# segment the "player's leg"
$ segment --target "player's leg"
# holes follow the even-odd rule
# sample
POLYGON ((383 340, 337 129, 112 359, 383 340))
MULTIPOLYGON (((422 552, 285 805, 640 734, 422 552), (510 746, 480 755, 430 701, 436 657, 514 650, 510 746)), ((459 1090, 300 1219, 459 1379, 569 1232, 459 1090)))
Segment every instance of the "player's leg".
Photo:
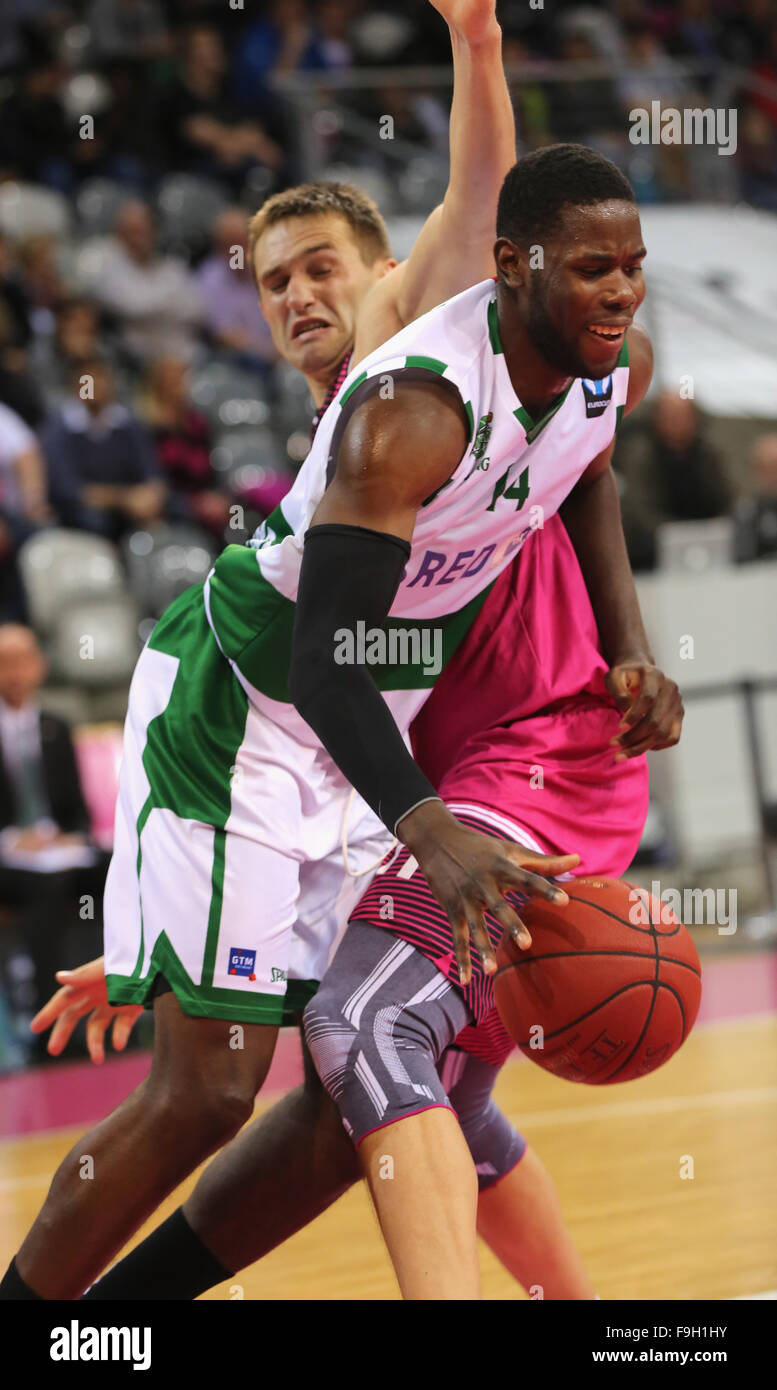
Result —
POLYGON ((500 1261, 533 1298, 557 1300, 590 1300, 595 1298, 595 1293, 578 1251, 565 1225, 555 1185, 537 1154, 528 1145, 522 1158, 511 1170, 480 1194, 478 1206, 478 1231, 500 1261))
POLYGON ((404 1300, 476 1300, 481 1296, 476 1236, 477 1182, 469 1151, 454 1113, 439 1106, 386 1125, 382 1131, 365 1136, 360 1146, 360 1159, 404 1300))
POLYGON ((305 1010, 306 1037, 320 1077, 337 1104, 346 1128, 356 1146, 405 1298, 478 1298, 479 1287, 476 1233, 477 1180, 472 1159, 435 1067, 439 1057, 470 1018, 462 997, 427 959, 411 945, 370 924, 350 925, 319 991, 305 1010))
POLYGON ((298 865, 293 854, 270 846, 274 839, 250 836, 254 826, 247 803, 278 824, 294 751, 255 714, 219 651, 206 622, 200 591, 190 590, 167 611, 140 658, 131 686, 117 808, 114 850, 105 895, 106 974, 111 1002, 145 1004, 152 996, 161 973, 174 991, 157 998, 154 1060, 150 1077, 127 1102, 79 1143, 58 1170, 42 1213, 19 1254, 18 1273, 36 1293, 49 1297, 77 1297, 166 1193, 245 1123, 270 1062, 283 1009, 289 944, 298 892, 298 865), (260 883, 261 897, 249 890, 260 883))
POLYGON ((229 1271, 238 1271, 255 1262, 314 1219, 342 1195, 360 1176, 357 1158, 337 1110, 319 1080, 308 1051, 303 1042, 305 1081, 244 1130, 205 1170, 182 1210, 188 1223, 229 1271))
MULTIPOLYGON (((531 1297, 561 1300, 593 1299, 594 1292, 570 1233, 565 1226, 555 1186, 543 1163, 496 1104, 492 1092, 502 1061, 487 1062, 455 1046, 444 1054, 439 1072, 475 1162, 479 1188, 477 1219, 478 1232, 505 1267, 519 1281, 531 1297)), ((480 1046, 492 1047, 496 1056, 496 1044, 490 1037, 497 1029, 480 1029, 485 1036, 480 1046)), ((477 1030, 469 1029, 466 1034, 473 1038, 477 1030)))
POLYGON ((184 1015, 174 995, 166 994, 156 1001, 154 1059, 149 1077, 115 1112, 80 1139, 59 1166, 42 1209, 15 1259, 19 1276, 38 1296, 48 1299, 76 1299, 169 1192, 213 1151, 228 1141, 250 1116, 257 1088, 261 1087, 272 1057, 278 1028, 260 1024, 243 1024, 244 1046, 238 1050, 230 1046, 230 1022, 184 1015))

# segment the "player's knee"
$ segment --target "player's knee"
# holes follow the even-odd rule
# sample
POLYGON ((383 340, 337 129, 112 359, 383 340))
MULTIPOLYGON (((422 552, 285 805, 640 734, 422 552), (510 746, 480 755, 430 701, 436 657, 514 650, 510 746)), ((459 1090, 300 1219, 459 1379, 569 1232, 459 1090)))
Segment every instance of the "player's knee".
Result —
POLYGON ((491 1098, 481 1108, 467 1107, 457 1114, 477 1171, 479 1190, 483 1191, 495 1183, 515 1166, 522 1157, 526 1147, 526 1140, 514 1127, 491 1098))
POLYGON ((526 1141, 502 1112, 493 1098, 492 1092, 499 1069, 465 1053, 456 1081, 451 1085, 449 1094, 477 1170, 480 1191, 484 1191, 511 1170, 522 1157, 526 1147, 526 1141))
POLYGON ((152 1121, 161 1134, 171 1134, 174 1142, 208 1150, 228 1142, 252 1116, 254 1100, 254 1090, 236 1078, 224 1083, 219 1077, 203 1078, 195 1087, 171 1080, 156 1086, 150 1091, 149 1100, 152 1121))

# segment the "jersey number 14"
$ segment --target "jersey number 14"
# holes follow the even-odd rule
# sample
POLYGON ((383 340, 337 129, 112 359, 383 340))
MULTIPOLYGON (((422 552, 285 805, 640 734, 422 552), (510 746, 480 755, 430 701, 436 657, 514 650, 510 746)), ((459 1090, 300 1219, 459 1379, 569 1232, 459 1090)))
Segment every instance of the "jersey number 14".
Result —
POLYGON ((516 511, 521 509, 529 495, 529 469, 527 465, 522 472, 517 484, 507 487, 507 483, 510 469, 497 481, 494 489, 491 502, 487 509, 494 512, 497 501, 502 497, 516 502, 516 511))

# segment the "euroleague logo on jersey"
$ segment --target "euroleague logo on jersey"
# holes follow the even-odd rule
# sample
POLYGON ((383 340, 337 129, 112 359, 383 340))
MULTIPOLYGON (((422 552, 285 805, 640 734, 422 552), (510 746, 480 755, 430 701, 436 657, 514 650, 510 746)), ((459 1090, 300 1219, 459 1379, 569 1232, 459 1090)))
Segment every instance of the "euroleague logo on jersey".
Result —
POLYGON ((590 379, 582 379, 582 385, 585 402, 586 414, 586 419, 598 418, 607 408, 612 398, 613 390, 613 378, 611 374, 608 378, 596 380, 590 379))
POLYGON ((247 950, 239 948, 231 948, 229 955, 228 974, 247 977, 251 981, 255 981, 256 977, 255 972, 256 950, 247 950))

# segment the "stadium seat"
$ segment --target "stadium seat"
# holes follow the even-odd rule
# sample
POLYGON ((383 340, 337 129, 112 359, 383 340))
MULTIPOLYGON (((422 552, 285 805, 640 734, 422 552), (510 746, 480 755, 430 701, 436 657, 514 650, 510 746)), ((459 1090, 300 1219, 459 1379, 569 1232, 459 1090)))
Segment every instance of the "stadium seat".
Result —
POLYGON ((88 695, 79 688, 47 684, 39 691, 38 702, 43 710, 65 721, 72 729, 89 722, 90 716, 90 704, 88 695))
POLYGON ((38 235, 49 235, 57 237, 65 237, 69 234, 71 217, 68 202, 62 194, 46 188, 9 181, 0 186, 0 230, 19 240, 38 235))
POLYGON ((211 538, 197 528, 179 524, 159 523, 151 527, 131 533, 121 544, 127 568, 131 589, 143 615, 158 617, 173 600, 194 584, 203 582, 212 566, 216 548, 211 538))
POLYGON ((391 248, 394 255, 400 262, 406 259, 410 254, 423 225, 424 217, 418 214, 408 214, 387 219, 387 227, 391 248))
POLYGON ((273 405, 273 418, 279 428, 288 434, 300 429, 309 435, 312 416, 315 412, 315 406, 307 382, 300 372, 283 362, 279 362, 276 367, 277 402, 273 405))
POLYGON ((218 361, 212 361, 193 373, 190 394, 193 405, 207 416, 212 425, 222 429, 249 425, 253 426, 266 424, 270 415, 270 409, 262 394, 262 387, 257 377, 249 371, 218 361))
POLYGON ((447 173, 439 161, 422 155, 410 160, 399 176, 399 189, 404 207, 410 213, 417 212, 426 216, 430 208, 442 202, 445 196, 447 185, 447 173))
POLYGON ((87 599, 74 602, 59 613, 56 630, 48 647, 52 674, 57 678, 92 690, 129 681, 139 653, 138 614, 134 600, 129 596, 111 598, 87 599))
POLYGON ((107 236, 112 233, 117 215, 120 209, 130 196, 127 189, 109 179, 95 178, 86 181, 79 190, 75 202, 81 235, 86 238, 107 236))
POLYGON ((187 174, 174 174, 161 182, 157 196, 157 207, 163 238, 168 242, 196 246, 207 240, 217 217, 227 204, 225 194, 218 185, 208 180, 187 174))
POLYGON ((255 429, 230 431, 218 437, 211 456, 213 467, 224 481, 230 486, 234 485, 235 474, 245 467, 272 468, 283 468, 285 460, 284 450, 274 432, 265 426, 255 429))
POLYGON ((72 274, 77 285, 87 294, 93 294, 105 278, 109 261, 115 250, 115 244, 112 237, 105 235, 89 237, 77 247, 72 257, 72 274))
POLYGON ((388 175, 375 167, 367 166, 354 166, 343 164, 334 164, 327 167, 319 177, 324 181, 333 181, 355 185, 369 195, 377 204, 384 216, 392 213, 398 210, 398 203, 396 185, 388 175))
POLYGON ((54 528, 36 533, 19 551, 19 564, 32 626, 44 637, 52 633, 61 617, 76 601, 87 598, 120 598, 126 594, 126 581, 116 549, 108 540, 83 532, 54 528))

